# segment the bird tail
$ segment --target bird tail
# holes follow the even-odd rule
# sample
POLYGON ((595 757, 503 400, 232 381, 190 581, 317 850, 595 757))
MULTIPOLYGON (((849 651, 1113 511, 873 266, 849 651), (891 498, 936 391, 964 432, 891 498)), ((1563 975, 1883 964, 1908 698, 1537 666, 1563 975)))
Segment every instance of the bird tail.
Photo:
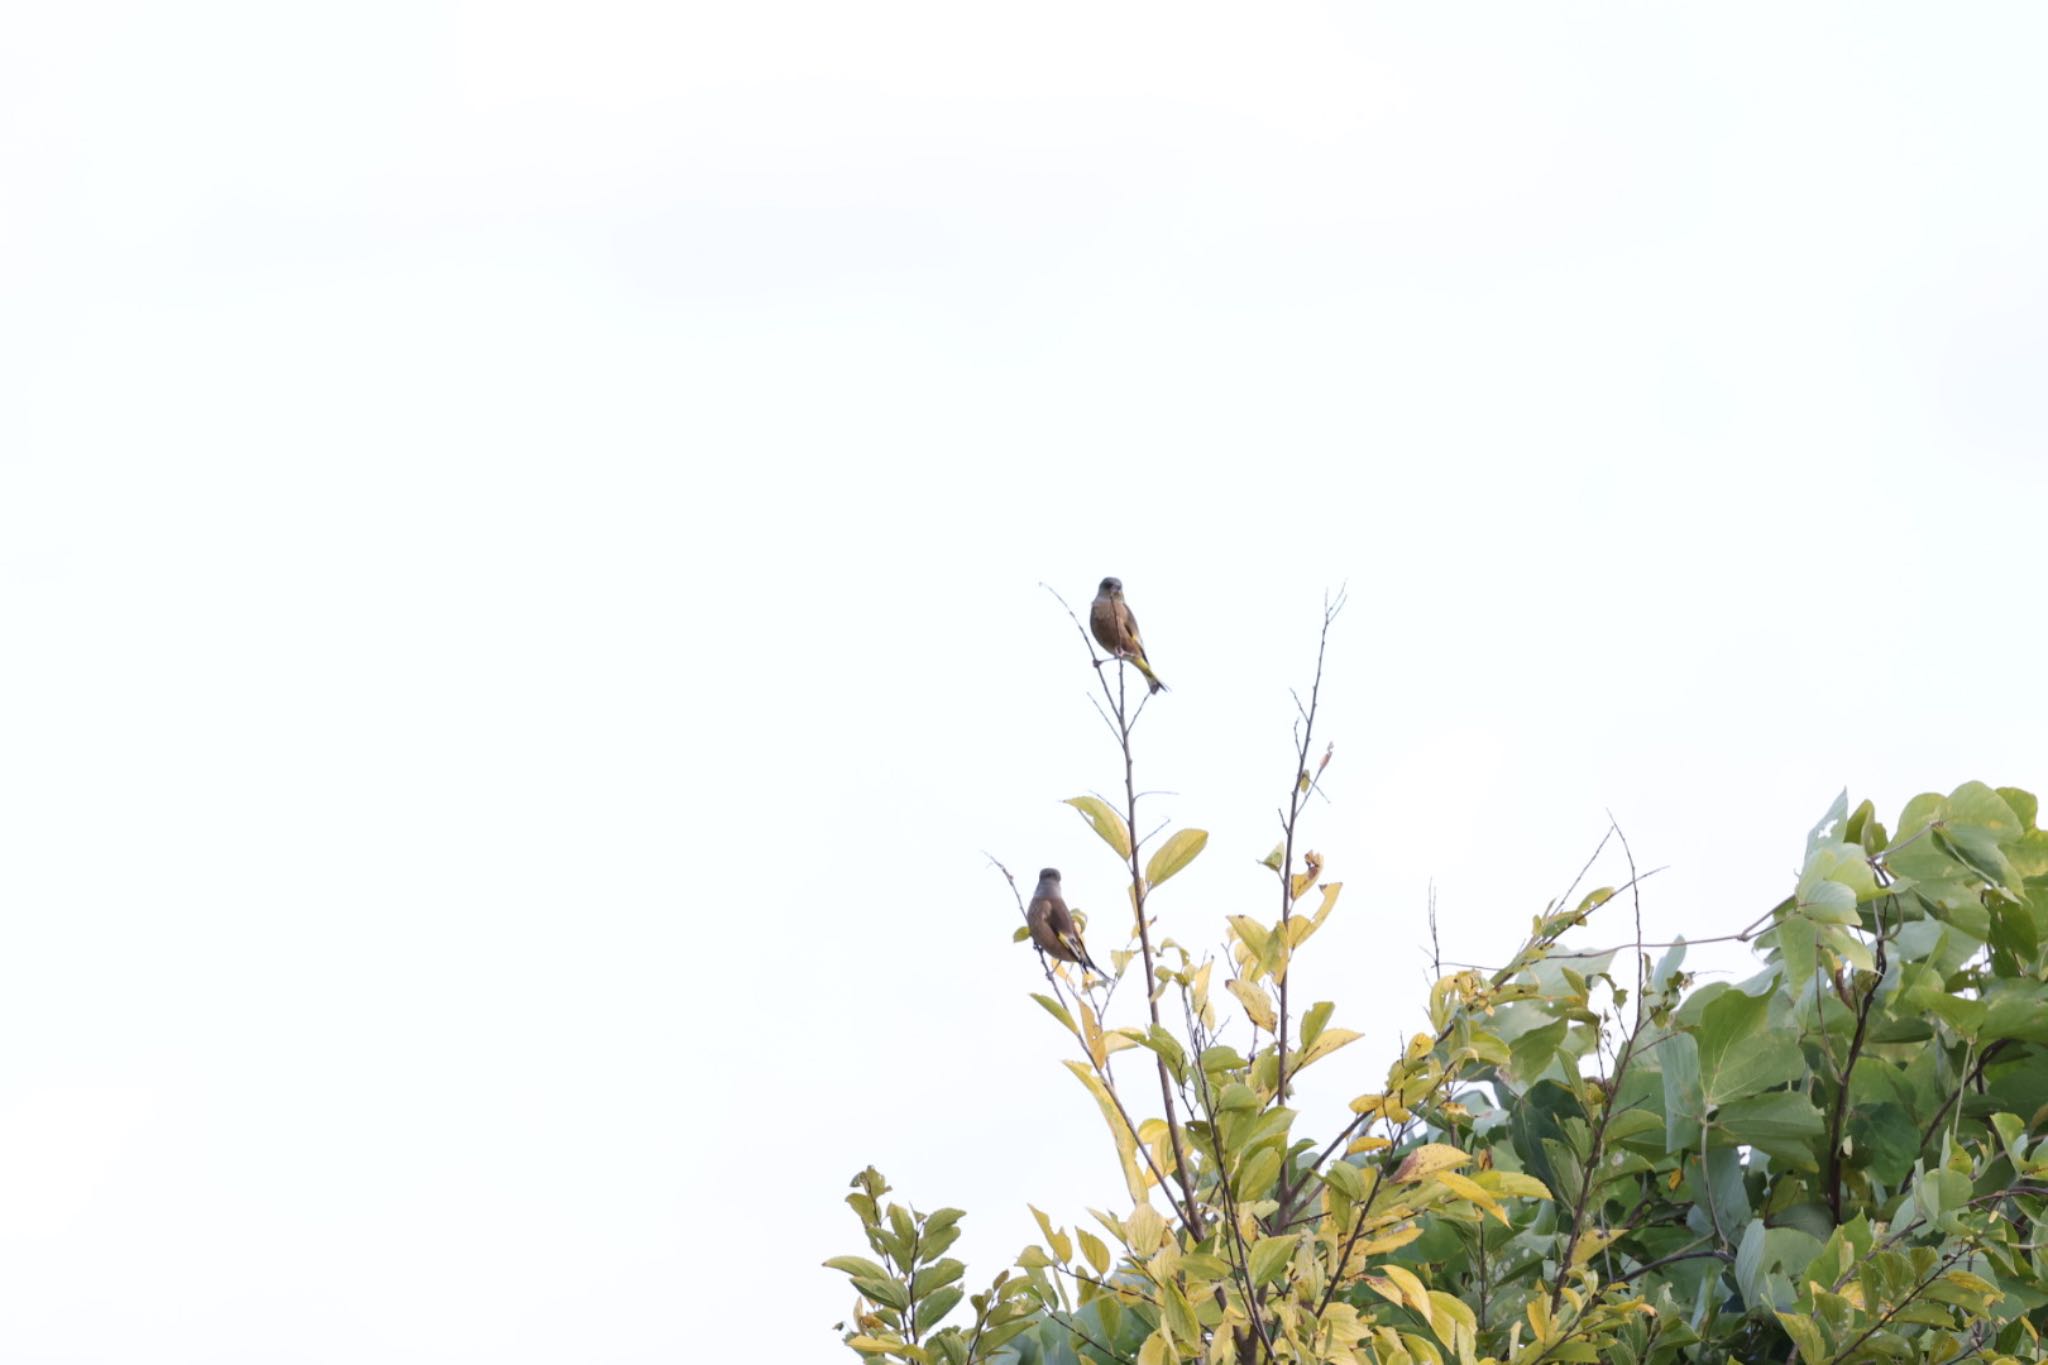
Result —
POLYGON ((1135 655, 1130 659, 1147 680, 1150 694, 1156 694, 1167 689, 1166 685, 1153 671, 1146 660, 1142 655, 1135 655))

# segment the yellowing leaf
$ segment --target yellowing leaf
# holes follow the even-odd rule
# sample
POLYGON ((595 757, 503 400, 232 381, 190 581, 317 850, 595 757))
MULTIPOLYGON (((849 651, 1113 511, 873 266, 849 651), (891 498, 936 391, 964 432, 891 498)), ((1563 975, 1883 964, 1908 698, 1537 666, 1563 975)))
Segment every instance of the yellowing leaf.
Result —
POLYGON ((1086 1065, 1069 1059, 1065 1064, 1094 1096, 1112 1132, 1129 1193, 1134 1200, 1142 1203, 1146 1198, 1146 1183, 1136 1158, 1137 1138, 1125 1123, 1114 1098, 1100 1079, 1086 1065))
POLYGON ((1456 1169, 1472 1162, 1471 1155, 1455 1147, 1438 1143, 1427 1143, 1409 1152, 1395 1173, 1395 1181, 1406 1183, 1425 1179, 1442 1171, 1456 1169))
POLYGON ((1161 1328, 1148 1337, 1139 1351, 1136 1365, 1175 1365, 1177 1358, 1165 1329, 1161 1328))
POLYGON ((1297 947, 1321 927, 1335 905, 1343 886, 1343 882, 1332 882, 1321 886, 1323 895, 1321 903, 1312 915, 1294 918, 1289 925, 1289 941, 1297 947))
POLYGON ((1298 1245, 1298 1239, 1293 1236, 1260 1237, 1250 1248, 1248 1263, 1253 1285, 1262 1285, 1278 1277, 1285 1268, 1298 1245))
POLYGON ((1347 1146, 1346 1155, 1354 1155, 1381 1150, 1391 1146, 1391 1140, 1381 1136, 1365 1136, 1354 1140, 1347 1146))
POLYGON ((1254 1025, 1269 1032, 1273 1031, 1277 1024, 1277 1018, 1270 998, 1262 988, 1245 978, 1237 978, 1226 982, 1226 987, 1240 1002, 1254 1025))
POLYGON ((1098 1275, 1106 1275, 1109 1265, 1108 1249, 1101 1239, 1084 1229, 1076 1228, 1075 1234, 1079 1241, 1083 1255, 1087 1262, 1098 1275))
POLYGON ((1057 1260, 1063 1263, 1071 1260, 1073 1253, 1071 1239, 1062 1231, 1055 1229, 1047 1214, 1033 1206, 1028 1205, 1057 1260))
POLYGON ((1591 1229, 1582 1234, 1573 1254, 1571 1267, 1576 1268, 1584 1264, 1614 1241, 1625 1233, 1626 1229, 1591 1229))
POLYGON ((1132 856, 1129 832, 1121 816, 1099 798, 1091 796, 1069 798, 1065 803, 1076 808, 1104 841, 1126 861, 1132 856))
POLYGON ((1398 1287, 1399 1293, 1395 1300, 1409 1307, 1426 1322, 1432 1318, 1432 1306, 1427 1289, 1413 1272, 1399 1265, 1388 1264, 1381 1267, 1382 1273, 1398 1287))
POLYGON ((1155 888, 1190 864, 1203 850, 1209 837, 1207 831, 1196 829, 1182 829, 1171 836, 1150 856, 1145 869, 1145 881, 1155 888))
POLYGON ((1362 1035, 1354 1030, 1332 1028, 1323 1030, 1299 1055, 1299 1061, 1289 1070, 1291 1074, 1329 1055, 1362 1035))
POLYGON ((1509 1222, 1505 1209, 1484 1189, 1471 1179, 1451 1171, 1440 1171, 1434 1177, 1438 1183, 1460 1197, 1492 1214, 1504 1225, 1509 1222))
POLYGON ((1361 1241, 1355 1252, 1363 1256, 1381 1255, 1407 1245, 1422 1236, 1423 1230, 1420 1225, 1411 1223, 1399 1226, 1389 1231, 1361 1241))
POLYGON ((1149 1203, 1140 1202, 1125 1223, 1128 1245, 1136 1255, 1149 1258, 1157 1250, 1164 1238, 1167 1229, 1164 1219, 1149 1203))
POLYGON ((1494 1168, 1479 1172, 1473 1179, 1476 1184, 1500 1197, 1526 1197, 1547 1200, 1551 1199, 1550 1191, 1541 1181, 1524 1173, 1494 1168))

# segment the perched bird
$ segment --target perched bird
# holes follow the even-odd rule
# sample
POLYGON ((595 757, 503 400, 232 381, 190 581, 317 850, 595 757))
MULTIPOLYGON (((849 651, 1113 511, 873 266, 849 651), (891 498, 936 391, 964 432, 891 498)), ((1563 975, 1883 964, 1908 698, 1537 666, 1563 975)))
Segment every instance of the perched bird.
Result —
POLYGON ((1026 918, 1031 938, 1040 950, 1058 960, 1081 965, 1101 976, 1108 976, 1088 956, 1078 929, 1061 893, 1061 874, 1056 868, 1044 868, 1027 909, 1026 918))
POLYGON ((1097 642, 1114 656, 1132 662, 1145 677, 1153 694, 1166 689, 1165 685, 1153 671, 1147 659, 1136 621, 1124 599, 1120 579, 1106 576, 1101 582, 1090 609, 1090 627, 1097 642))

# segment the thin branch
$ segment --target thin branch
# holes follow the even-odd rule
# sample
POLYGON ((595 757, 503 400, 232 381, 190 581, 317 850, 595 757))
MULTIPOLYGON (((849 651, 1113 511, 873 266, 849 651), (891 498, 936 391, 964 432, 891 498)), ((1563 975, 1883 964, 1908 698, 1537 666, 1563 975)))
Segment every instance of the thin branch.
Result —
MULTIPOLYGON (((1124 765, 1125 821, 1132 898, 1144 969, 1147 1005, 1152 1025, 1160 1025, 1158 977, 1146 906, 1147 893, 1136 843, 1137 799, 1132 733, 1151 694, 1147 692, 1132 708, 1128 703, 1125 683, 1128 672, 1119 658, 1113 692, 1088 630, 1062 596, 1048 585, 1042 585, 1066 611, 1081 638, 1110 712, 1124 765)), ((1205 1221, 1191 1180, 1182 1127, 1174 1100, 1171 1074, 1163 1056, 1155 1059, 1166 1123, 1176 1163, 1175 1175, 1181 1189, 1183 1217, 1193 1242, 1202 1240, 1205 1221)), ((1161 1188, 1172 1193, 1162 1177, 1161 1188)))
POLYGON ((1705 1246, 1710 1239, 1703 1238, 1677 1251, 1651 1261, 1616 1277, 1611 1283, 1620 1284, 1671 1264, 1693 1259, 1711 1258, 1730 1263, 1734 1260, 1734 1255, 1723 1249, 1705 1246))
MULTIPOLYGON (((1296 706, 1302 717, 1296 728, 1297 743, 1289 781, 1289 801, 1279 873, 1280 891, 1280 932, 1284 943, 1277 983, 1277 1027, 1275 1033, 1276 1063, 1274 1105, 1285 1105, 1288 1088, 1287 1058, 1290 1004, 1291 935, 1289 929, 1294 901, 1294 853, 1303 801, 1320 777, 1321 766, 1312 777, 1308 768, 1331 627, 1346 602, 1344 589, 1340 587, 1334 599, 1326 596, 1310 697, 1305 709, 1295 693, 1296 706)), ((1290 1170, 1283 1166, 1278 1192, 1280 1206, 1284 1209, 1290 1202, 1290 1170)))
POLYGON ((1873 981, 1857 1007, 1856 1023, 1843 1066, 1840 1071, 1828 1131, 1828 1147, 1823 1182, 1833 1220, 1838 1227, 1843 1221, 1842 1192, 1843 1174, 1842 1143, 1853 1071, 1865 1043, 1869 1020, 1878 995, 1877 987, 1886 970, 1887 961, 1882 912, 1874 909, 1878 926, 1873 962, 1878 981, 1873 981))

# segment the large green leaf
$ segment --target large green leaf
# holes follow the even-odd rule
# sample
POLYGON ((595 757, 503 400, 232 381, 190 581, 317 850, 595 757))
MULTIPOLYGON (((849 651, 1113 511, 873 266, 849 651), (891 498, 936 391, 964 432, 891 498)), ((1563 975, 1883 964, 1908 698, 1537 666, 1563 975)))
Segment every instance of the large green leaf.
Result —
POLYGON ((1710 1108, 1804 1076, 1806 1068, 1795 1030, 1788 1026, 1770 1027, 1766 1024, 1772 997, 1746 995, 1739 991, 1728 991, 1706 1008, 1698 1032, 1701 1097, 1710 1108))
POLYGON ((1553 1080, 1544 1080, 1531 1087, 1513 1106, 1509 1120, 1510 1140, 1526 1171, 1554 1191, 1560 1187, 1545 1148, 1546 1141, 1561 1145, 1563 1138, 1563 1122, 1570 1120, 1584 1121, 1585 1113, 1577 1097, 1566 1087, 1553 1080))
POLYGON ((1823 1116, 1802 1091, 1781 1090, 1731 1101, 1719 1108, 1714 1120, 1720 1136, 1733 1144, 1754 1146, 1794 1166, 1814 1170, 1813 1140, 1826 1131, 1823 1116))

